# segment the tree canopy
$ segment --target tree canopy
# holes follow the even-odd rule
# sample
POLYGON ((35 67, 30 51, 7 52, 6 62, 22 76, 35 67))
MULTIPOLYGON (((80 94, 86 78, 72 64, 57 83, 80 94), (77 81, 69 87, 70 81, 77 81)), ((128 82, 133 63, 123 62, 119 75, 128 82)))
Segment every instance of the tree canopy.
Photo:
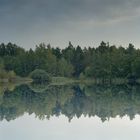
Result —
POLYGON ((37 69, 42 69, 48 73, 52 76, 79 77, 81 75, 88 78, 100 79, 107 80, 105 79, 122 78, 126 78, 131 77, 140 78, 140 50, 135 48, 133 44, 129 44, 127 48, 121 46, 117 47, 115 45, 111 45, 102 41, 98 47, 87 47, 73 46, 70 41, 67 48, 61 49, 58 47, 51 47, 51 45, 46 45, 42 43, 36 46, 35 50, 31 49, 27 50, 11 43, 6 44, 2 43, 0 46, 0 59, 5 70, 8 71, 14 71, 18 75, 24 77, 28 76, 31 72, 37 69))

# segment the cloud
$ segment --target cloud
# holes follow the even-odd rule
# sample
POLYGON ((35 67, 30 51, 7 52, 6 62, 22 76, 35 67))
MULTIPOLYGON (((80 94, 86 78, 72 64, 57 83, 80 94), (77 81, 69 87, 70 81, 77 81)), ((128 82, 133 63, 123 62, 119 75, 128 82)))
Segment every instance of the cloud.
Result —
POLYGON ((138 0, 23 0, 1 0, 0 3, 1 18, 9 16, 21 19, 22 18, 31 17, 35 19, 42 18, 46 20, 59 21, 67 19, 68 20, 92 20, 90 19, 97 20, 109 20, 112 18, 118 18, 128 16, 132 17, 131 16, 136 14, 140 7, 140 1, 138 0))
MULTIPOLYGON (((0 0, 0 30, 3 34, 0 35, 1 40, 0 41, 11 40, 15 42, 18 40, 24 44, 31 44, 31 42, 37 42, 46 38, 47 39, 53 42, 58 42, 57 38, 62 41, 59 42, 63 42, 63 38, 68 41, 77 38, 77 40, 83 40, 84 36, 86 38, 84 39, 89 41, 90 36, 94 36, 96 40, 100 37, 101 40, 105 38, 108 34, 109 31, 112 37, 112 29, 114 32, 118 32, 118 29, 123 31, 125 30, 130 30, 130 25, 128 28, 128 22, 134 21, 133 25, 134 24, 139 23, 140 13, 140 0, 0 0), (102 31, 104 35, 99 36, 99 35, 102 31), (114 26, 115 28, 109 27, 114 26), (26 39, 31 38, 28 40, 26 39)), ((123 35, 126 32, 122 32, 123 35)))

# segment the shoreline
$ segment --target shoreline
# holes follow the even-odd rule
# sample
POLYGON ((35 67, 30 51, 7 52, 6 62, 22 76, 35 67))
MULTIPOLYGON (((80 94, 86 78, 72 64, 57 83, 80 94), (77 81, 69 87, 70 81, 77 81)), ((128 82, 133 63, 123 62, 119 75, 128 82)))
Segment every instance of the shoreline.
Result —
MULTIPOLYGON (((86 78, 82 79, 78 78, 60 77, 52 77, 52 79, 50 83, 48 84, 51 85, 59 85, 57 84, 61 85, 70 84, 76 83, 79 84, 77 83, 88 84, 129 84, 127 83, 135 84, 137 83, 138 84, 140 83, 140 79, 136 79, 138 80, 131 82, 133 81, 131 81, 126 78, 116 78, 109 80, 111 79, 104 79, 104 80, 100 78, 101 79, 97 78, 99 79, 90 78, 86 78)), ((16 83, 21 84, 34 82, 32 81, 34 80, 28 77, 16 77, 12 79, 4 78, 5 79, 0 79, 0 84, 5 84, 16 83)))

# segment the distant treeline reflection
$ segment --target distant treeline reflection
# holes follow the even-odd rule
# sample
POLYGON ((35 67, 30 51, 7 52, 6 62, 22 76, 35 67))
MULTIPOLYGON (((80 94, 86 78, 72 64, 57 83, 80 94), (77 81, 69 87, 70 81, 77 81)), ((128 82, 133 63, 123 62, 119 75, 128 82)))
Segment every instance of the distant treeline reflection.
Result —
MULTIPOLYGON (((59 86, 54 86, 46 87, 42 90, 37 89, 37 86, 27 85, 22 85, 17 87, 12 91, 6 90, 4 94, 0 94, 0 119, 1 121, 5 119, 8 121, 13 120, 20 116, 21 116, 25 113, 32 114, 34 113, 39 119, 48 119, 53 116, 59 116, 62 114, 66 116, 70 121, 75 117, 79 118, 82 115, 91 117, 97 115, 103 122, 110 118, 114 118, 119 115, 121 117, 126 115, 130 117, 130 120, 134 118, 136 114, 140 114, 140 86, 120 85, 116 85, 112 86, 108 85, 97 85, 87 86, 83 85, 59 86)), ((40 88, 43 89, 43 87, 40 88)))

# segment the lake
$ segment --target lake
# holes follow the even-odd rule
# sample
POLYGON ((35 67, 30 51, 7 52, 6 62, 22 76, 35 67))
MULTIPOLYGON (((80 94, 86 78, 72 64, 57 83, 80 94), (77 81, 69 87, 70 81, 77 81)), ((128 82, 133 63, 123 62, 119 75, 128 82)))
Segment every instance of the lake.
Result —
POLYGON ((54 140, 118 140, 139 140, 140 120, 140 85, 81 85, 67 85, 51 86, 31 84, 29 85, 24 84, 11 89, 5 88, 1 90, 0 97, 0 140, 47 140, 45 139, 54 140))

